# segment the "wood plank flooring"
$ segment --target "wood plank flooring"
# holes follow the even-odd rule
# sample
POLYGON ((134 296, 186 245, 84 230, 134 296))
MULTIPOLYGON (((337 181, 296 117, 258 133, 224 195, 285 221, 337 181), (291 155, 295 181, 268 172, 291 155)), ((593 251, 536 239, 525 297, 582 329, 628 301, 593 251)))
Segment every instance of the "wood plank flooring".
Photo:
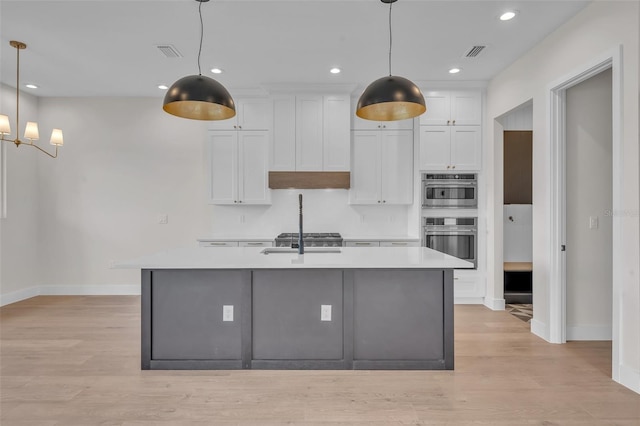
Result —
POLYGON ((575 342, 564 345, 549 344, 531 334, 528 325, 504 311, 495 312, 478 305, 456 305, 455 310, 455 371, 140 371, 140 319, 139 296, 49 296, 34 298, 0 308, 1 333, 0 348, 0 426, 77 426, 104 425, 116 426, 251 425, 509 425, 640 425, 640 396, 610 379, 610 342, 575 342))

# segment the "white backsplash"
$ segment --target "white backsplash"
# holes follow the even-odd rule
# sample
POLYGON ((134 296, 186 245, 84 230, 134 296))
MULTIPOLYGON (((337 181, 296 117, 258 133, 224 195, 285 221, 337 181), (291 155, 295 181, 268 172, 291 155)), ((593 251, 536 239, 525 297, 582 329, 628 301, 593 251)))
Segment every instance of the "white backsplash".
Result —
POLYGON ((403 205, 367 206, 348 204, 348 191, 341 189, 326 189, 308 190, 293 189, 289 190, 272 190, 271 197, 272 205, 266 206, 255 205, 237 206, 228 206, 216 205, 212 206, 212 236, 222 236, 271 237, 283 232, 298 232, 298 194, 303 194, 304 232, 338 232, 344 235, 364 236, 395 236, 408 234, 408 214, 410 206, 403 205))

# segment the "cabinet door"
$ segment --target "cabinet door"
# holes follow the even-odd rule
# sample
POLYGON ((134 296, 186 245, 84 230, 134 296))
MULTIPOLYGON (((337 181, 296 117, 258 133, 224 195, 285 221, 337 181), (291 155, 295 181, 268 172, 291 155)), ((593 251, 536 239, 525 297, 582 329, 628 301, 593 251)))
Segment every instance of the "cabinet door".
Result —
POLYGON ((296 171, 296 104, 294 95, 286 97, 276 97, 273 101, 273 128, 271 142, 271 149, 270 170, 277 171, 296 171))
POLYGON ((323 170, 323 100, 322 96, 298 96, 296 99, 296 170, 301 171, 319 171, 323 170))
POLYGON ((424 93, 425 103, 428 110, 420 116, 420 125, 446 125, 450 124, 451 116, 450 117, 451 109, 451 100, 449 92, 432 91, 424 93))
POLYGON ((409 131, 390 131, 381 133, 381 192, 383 204, 411 204, 413 200, 413 132, 409 131))
POLYGON ((238 158, 239 162, 238 201, 247 204, 270 204, 270 193, 268 187, 268 159, 269 133, 266 131, 242 131, 238 133, 238 158))
POLYGON ((243 130, 271 130, 272 112, 271 102, 265 98, 248 98, 239 100, 236 105, 237 121, 238 129, 243 130))
POLYGON ((352 165, 351 180, 351 187, 349 191, 349 202, 352 204, 378 204, 381 202, 380 185, 380 134, 384 132, 374 131, 353 131, 353 137, 352 165))
POLYGON ((419 164, 420 170, 434 171, 441 170, 448 170, 450 167, 450 142, 451 126, 420 126, 420 159, 419 164))
POLYGON ((237 147, 238 137, 238 131, 214 131, 209 133, 209 160, 208 164, 209 186, 209 199, 211 204, 235 204, 238 200, 237 188, 238 186, 238 161, 237 157, 238 153, 237 147))
POLYGON ((457 170, 480 170, 481 166, 481 132, 479 126, 465 126, 463 127, 455 126, 451 128, 451 168, 457 170))
POLYGON ((481 101, 481 94, 477 91, 468 91, 466 92, 451 92, 451 125, 481 125, 481 112, 482 108, 481 101))
POLYGON ((349 110, 349 96, 325 96, 323 100, 323 144, 324 148, 323 171, 349 171, 350 167, 350 147, 349 110))

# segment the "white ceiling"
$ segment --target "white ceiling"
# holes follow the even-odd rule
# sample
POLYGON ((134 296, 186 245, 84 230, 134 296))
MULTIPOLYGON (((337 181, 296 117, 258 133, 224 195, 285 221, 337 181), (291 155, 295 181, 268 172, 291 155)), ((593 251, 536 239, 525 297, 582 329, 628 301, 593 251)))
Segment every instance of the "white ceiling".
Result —
MULTIPOLYGON (((170 85, 180 77, 197 73, 197 57, 200 29, 197 1, 191 0, 71 0, 1 0, 0 5, 0 81, 15 87, 16 50, 8 45, 13 39, 25 42, 29 47, 21 53, 21 84, 34 83, 41 87, 30 92, 39 96, 164 96, 157 86, 162 83, 170 85), (168 43, 176 47, 184 56, 175 60, 164 57, 155 46, 168 43)), ((205 32, 201 61, 203 73, 217 79, 233 93, 234 89, 310 84, 344 84, 359 90, 372 81, 388 73, 388 6, 377 0, 212 0, 202 5, 205 32), (215 66, 225 69, 224 74, 214 76, 209 70, 215 66), (335 65, 344 71, 336 76, 327 71, 335 65)), ((590 2, 574 0, 554 1, 460 1, 400 0, 393 4, 393 45, 392 72, 415 81, 488 81, 590 2), (505 9, 515 9, 520 12, 514 20, 503 23, 496 18, 505 9), (476 59, 463 58, 464 54, 474 45, 488 45, 476 59), (446 72, 453 65, 464 70, 454 77, 446 72)))

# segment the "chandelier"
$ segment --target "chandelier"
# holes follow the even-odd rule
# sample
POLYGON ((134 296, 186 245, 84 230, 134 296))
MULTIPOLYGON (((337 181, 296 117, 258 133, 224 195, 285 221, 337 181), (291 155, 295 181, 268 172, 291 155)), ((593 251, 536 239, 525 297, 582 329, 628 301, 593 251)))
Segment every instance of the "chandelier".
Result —
POLYGON ((29 142, 21 141, 18 135, 19 123, 19 104, 20 92, 19 87, 20 75, 19 60, 20 50, 26 49, 27 45, 23 42, 12 40, 9 44, 16 49, 17 53, 16 102, 16 135, 15 139, 11 139, 7 136, 11 134, 9 119, 7 115, 0 115, 0 139, 1 141, 14 143, 18 148, 21 145, 31 146, 36 148, 42 152, 53 158, 57 158, 58 152, 58 147, 63 145, 63 137, 62 130, 58 129, 53 129, 50 140, 51 145, 55 145, 55 153, 51 154, 34 143, 39 137, 38 126, 36 122, 27 122, 25 127, 24 138, 29 142))

